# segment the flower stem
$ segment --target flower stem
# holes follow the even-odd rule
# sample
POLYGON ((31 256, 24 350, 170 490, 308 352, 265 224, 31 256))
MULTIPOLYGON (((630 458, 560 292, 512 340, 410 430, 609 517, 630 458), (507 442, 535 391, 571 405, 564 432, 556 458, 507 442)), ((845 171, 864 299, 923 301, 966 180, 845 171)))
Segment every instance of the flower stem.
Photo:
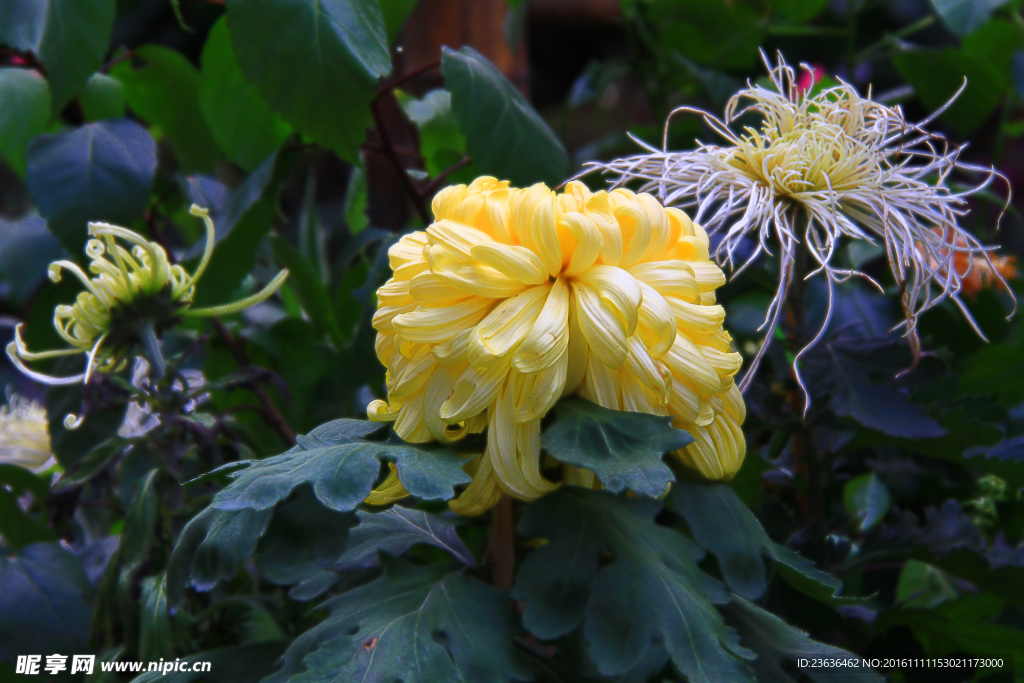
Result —
POLYGON ((141 343, 146 357, 150 364, 150 373, 154 380, 158 380, 164 377, 166 370, 166 363, 160 348, 160 342, 156 334, 153 322, 149 321, 139 326, 138 331, 138 338, 141 343))
POLYGON ((492 583, 498 588, 510 591, 513 585, 515 558, 513 515, 513 499, 506 494, 499 501, 492 511, 490 547, 489 557, 492 568, 492 583))

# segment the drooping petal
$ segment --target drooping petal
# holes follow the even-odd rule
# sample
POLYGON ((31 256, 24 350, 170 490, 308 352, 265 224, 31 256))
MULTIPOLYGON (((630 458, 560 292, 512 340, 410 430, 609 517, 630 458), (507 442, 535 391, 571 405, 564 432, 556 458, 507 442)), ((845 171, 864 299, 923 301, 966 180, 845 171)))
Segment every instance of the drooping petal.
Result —
POLYGON ((550 287, 546 285, 539 285, 503 301, 488 314, 476 327, 468 342, 468 357, 471 364, 478 367, 497 362, 515 350, 528 333, 544 307, 550 287))
POLYGON ((494 243, 477 245, 472 250, 472 256, 481 263, 490 267, 510 278, 526 285, 535 285, 540 284, 548 280, 548 274, 544 262, 532 251, 525 247, 494 243))
POLYGON ((618 368, 624 363, 627 350, 625 325, 613 308, 603 300, 594 288, 573 281, 573 292, 576 305, 576 316, 581 331, 589 347, 592 367, 594 358, 611 368, 618 368))
MULTIPOLYGON (((420 306, 411 311, 396 315, 391 322, 391 327, 406 340, 423 343, 438 343, 449 339, 468 327, 474 325, 484 318, 497 302, 491 299, 476 297, 444 308, 429 308, 420 306)), ((375 329, 383 329, 374 325, 375 329)))
POLYGON ((569 287, 564 278, 559 278, 552 284, 543 308, 524 338, 513 359, 513 365, 517 371, 524 373, 537 373, 552 366, 564 352, 568 345, 569 311, 570 298, 569 287))

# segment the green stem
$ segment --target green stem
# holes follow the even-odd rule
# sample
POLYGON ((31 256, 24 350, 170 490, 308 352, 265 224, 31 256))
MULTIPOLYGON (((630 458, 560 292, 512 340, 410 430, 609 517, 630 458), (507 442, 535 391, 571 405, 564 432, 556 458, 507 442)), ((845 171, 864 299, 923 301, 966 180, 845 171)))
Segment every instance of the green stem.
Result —
POLYGON ((164 377, 166 370, 166 363, 162 355, 160 347, 160 342, 156 334, 152 320, 141 325, 138 329, 138 337, 146 357, 150 364, 150 375, 154 380, 158 380, 164 377))

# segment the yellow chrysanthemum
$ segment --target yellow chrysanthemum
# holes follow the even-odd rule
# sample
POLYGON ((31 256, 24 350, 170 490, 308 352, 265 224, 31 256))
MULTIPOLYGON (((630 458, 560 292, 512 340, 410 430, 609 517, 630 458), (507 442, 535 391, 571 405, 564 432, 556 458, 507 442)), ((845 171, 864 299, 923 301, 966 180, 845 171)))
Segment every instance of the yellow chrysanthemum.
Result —
POLYGON ((10 395, 8 405, 0 406, 0 464, 16 465, 38 472, 49 468, 54 463, 51 447, 46 410, 40 404, 17 395, 10 395))
MULTIPOLYGON (((372 420, 394 421, 397 434, 409 442, 450 442, 487 429, 487 447, 482 457, 472 462, 474 481, 451 506, 462 514, 477 514, 491 507, 504 492, 523 500, 535 499, 559 486, 541 474, 540 421, 561 396, 575 393, 608 408, 675 416, 674 423, 697 440, 676 455, 709 479, 728 479, 737 472, 746 450, 740 426, 746 409, 732 378, 742 364, 722 326, 726 312, 715 301, 714 290, 726 281, 721 270, 709 260, 707 234, 678 209, 664 209, 652 195, 620 190, 592 193, 582 183, 573 182, 559 195, 540 184, 521 190, 486 176, 470 184, 445 188, 433 199, 434 224, 405 236, 388 251, 394 275, 378 292, 376 351, 387 370, 388 401, 374 401, 367 410, 372 420)), ((384 503, 405 496, 395 469, 383 486, 371 495, 369 502, 384 503)), ((598 485, 590 473, 565 467, 563 481, 581 485, 598 485)))

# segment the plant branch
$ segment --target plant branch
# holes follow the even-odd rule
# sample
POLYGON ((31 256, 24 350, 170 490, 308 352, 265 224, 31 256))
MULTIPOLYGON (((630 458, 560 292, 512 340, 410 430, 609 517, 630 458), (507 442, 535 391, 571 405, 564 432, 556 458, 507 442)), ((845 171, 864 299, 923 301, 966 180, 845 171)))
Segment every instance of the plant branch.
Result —
POLYGON ((127 50, 113 58, 108 62, 100 67, 99 73, 107 74, 109 70, 118 64, 134 57, 134 52, 130 50, 127 50))
POLYGON ((447 168, 442 171, 423 188, 422 195, 426 198, 431 197, 437 190, 446 178, 452 173, 469 165, 472 161, 469 157, 465 157, 455 164, 447 168))
POLYGON ((376 92, 378 97, 383 95, 426 72, 441 66, 440 60, 436 60, 414 70, 393 78, 378 85, 376 92))
POLYGON ((513 587, 515 557, 513 517, 513 502, 510 496, 504 494, 492 511, 489 557, 492 568, 492 583, 498 588, 508 591, 513 587))
POLYGON ((431 224, 430 215, 425 205, 423 197, 406 171, 400 160, 382 117, 379 106, 381 96, 380 95, 371 102, 371 110, 377 128, 378 134, 384 147, 383 152, 391 161, 396 170, 407 193, 411 199, 424 225, 431 224))

